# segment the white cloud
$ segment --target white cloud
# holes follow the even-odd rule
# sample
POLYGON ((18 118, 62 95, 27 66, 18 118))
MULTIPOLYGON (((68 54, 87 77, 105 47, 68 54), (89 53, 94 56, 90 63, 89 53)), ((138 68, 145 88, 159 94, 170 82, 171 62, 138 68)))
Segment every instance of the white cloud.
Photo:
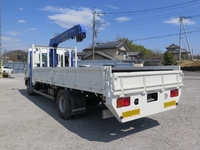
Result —
POLYGON ((104 5, 110 8, 115 10, 119 8, 118 7, 111 5, 104 5))
POLYGON ((2 37, 2 40, 5 42, 18 42, 19 40, 19 39, 7 37, 2 37))
POLYGON ((28 30, 34 31, 38 29, 36 28, 29 28, 28 30))
POLYGON ((7 51, 12 50, 18 50, 16 49, 24 50, 28 49, 28 46, 26 46, 22 44, 20 44, 20 40, 16 38, 4 37, 2 37, 2 44, 3 42, 2 47, 3 51, 5 48, 7 51))
POLYGON ((19 8, 20 11, 24 9, 23 8, 19 8))
MULTIPOLYGON (((61 26, 62 27, 66 28, 70 28, 75 25, 78 24, 82 24, 86 26, 87 26, 92 23, 93 16, 92 12, 94 11, 88 8, 83 7, 79 8, 72 8, 74 9, 68 8, 62 8, 50 6, 48 6, 41 9, 41 10, 53 13, 53 14, 48 16, 49 19, 53 20, 53 22, 61 26)), ((96 16, 96 19, 100 21, 101 22, 105 22, 102 18, 101 20, 101 16, 96 16)), ((100 11, 102 10, 98 10, 98 12, 100 11)))
MULTIPOLYGON (((164 23, 170 24, 174 24, 178 25, 181 23, 179 22, 180 18, 172 18, 168 20, 165 20, 164 23)), ((196 22, 186 18, 187 19, 183 19, 184 26, 185 25, 191 25, 196 24, 196 22)))
POLYGON ((41 9, 41 10, 55 13, 65 13, 68 9, 61 8, 57 7, 49 6, 47 6, 41 9))
POLYGON ((27 21, 23 20, 18 20, 18 23, 25 23, 27 21))
POLYGON ((130 19, 132 18, 124 17, 119 17, 114 19, 118 22, 124 22, 132 20, 130 19))
POLYGON ((22 33, 15 31, 9 31, 7 32, 6 33, 6 34, 14 36, 21 35, 22 33))

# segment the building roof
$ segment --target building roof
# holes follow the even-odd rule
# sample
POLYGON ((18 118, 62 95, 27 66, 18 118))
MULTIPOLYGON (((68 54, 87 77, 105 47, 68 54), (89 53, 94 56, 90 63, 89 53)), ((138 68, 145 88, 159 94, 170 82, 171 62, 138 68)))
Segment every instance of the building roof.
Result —
MULTIPOLYGON (((97 51, 95 51, 95 54, 97 54, 102 56, 111 60, 118 60, 116 58, 109 55, 105 53, 97 51)), ((92 54, 84 58, 85 59, 92 56, 92 54)))
POLYGON ((123 44, 125 43, 123 42, 109 42, 105 43, 101 43, 95 46, 96 49, 100 49, 109 48, 117 48, 123 44))
MULTIPOLYGON (((174 44, 172 44, 169 46, 165 48, 171 53, 174 54, 179 53, 180 49, 180 46, 177 45, 173 43, 174 44)), ((181 47, 181 53, 188 53, 186 49, 182 49, 181 47)))
POLYGON ((83 52, 77 52, 77 55, 80 56, 85 56, 85 52, 81 51, 83 52))
POLYGON ((180 49, 180 46, 177 45, 173 43, 174 44, 172 44, 169 46, 165 48, 168 49, 175 48, 180 49))
MULTIPOLYGON (((129 50, 130 50, 130 49, 126 43, 127 42, 122 42, 116 41, 114 42, 100 43, 96 45, 95 45, 94 49, 96 50, 99 49, 97 50, 104 49, 114 49, 118 48, 122 45, 125 44, 125 46, 127 46, 129 50)), ((89 47, 91 48, 87 48, 84 50, 90 50, 93 48, 89 47)))
POLYGON ((140 53, 141 52, 128 52, 128 56, 138 56, 140 53))

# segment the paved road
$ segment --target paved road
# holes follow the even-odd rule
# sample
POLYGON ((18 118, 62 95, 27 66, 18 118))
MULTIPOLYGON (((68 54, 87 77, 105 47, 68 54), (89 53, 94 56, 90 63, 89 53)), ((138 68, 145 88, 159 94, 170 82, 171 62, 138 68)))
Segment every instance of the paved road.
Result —
POLYGON ((147 150, 200 150, 200 91, 200 78, 198 73, 185 72, 184 86, 182 91, 182 95, 177 109, 122 124, 118 122, 115 118, 106 119, 106 120, 101 119, 101 112, 100 108, 90 109, 87 113, 73 119, 65 121, 58 117, 55 107, 55 102, 41 96, 37 95, 30 97, 27 94, 23 79, 23 74, 14 74, 14 79, 0 79, 0 150, 68 150, 72 149, 91 150, 109 150, 113 149, 118 150, 147 150))
POLYGON ((200 78, 200 72, 194 72, 184 71, 185 78, 186 77, 193 77, 194 76, 198 78, 199 76, 200 78))

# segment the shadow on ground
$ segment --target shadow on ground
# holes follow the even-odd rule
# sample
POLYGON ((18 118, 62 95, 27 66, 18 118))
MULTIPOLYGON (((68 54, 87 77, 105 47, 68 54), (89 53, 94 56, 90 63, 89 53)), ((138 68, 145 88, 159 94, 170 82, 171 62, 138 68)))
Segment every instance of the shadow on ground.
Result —
POLYGON ((38 95, 29 96, 26 91, 25 88, 24 90, 20 90, 18 91, 38 107, 43 110, 47 113, 66 128, 68 130, 72 132, 73 132, 81 137, 90 141, 108 142, 125 137, 126 136, 158 126, 159 124, 157 121, 150 118, 144 118, 125 123, 121 123, 117 121, 113 116, 113 118, 105 119, 105 120, 101 118, 101 110, 102 108, 100 106, 94 107, 88 109, 87 113, 77 116, 72 119, 68 120, 64 120, 59 117, 56 110, 56 105, 55 101, 50 100, 42 96, 38 95))

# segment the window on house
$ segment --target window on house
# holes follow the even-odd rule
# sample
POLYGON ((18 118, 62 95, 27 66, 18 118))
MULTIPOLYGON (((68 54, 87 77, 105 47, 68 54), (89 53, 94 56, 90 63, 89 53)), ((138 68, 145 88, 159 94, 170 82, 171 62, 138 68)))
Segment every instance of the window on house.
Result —
POLYGON ((127 52, 126 51, 118 50, 118 55, 127 55, 127 52))

